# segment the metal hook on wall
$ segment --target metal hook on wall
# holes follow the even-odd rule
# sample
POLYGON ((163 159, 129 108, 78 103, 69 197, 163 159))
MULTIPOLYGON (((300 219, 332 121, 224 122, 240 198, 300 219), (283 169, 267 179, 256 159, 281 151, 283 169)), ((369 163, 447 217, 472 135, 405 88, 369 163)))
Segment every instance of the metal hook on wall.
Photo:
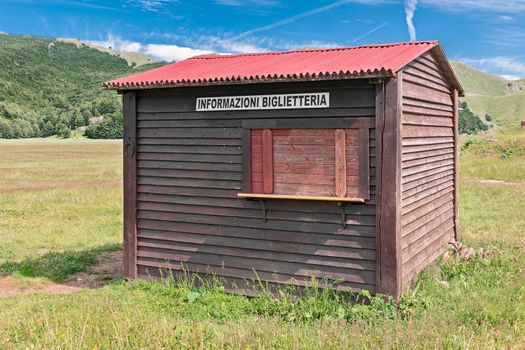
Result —
POLYGON ((135 153, 135 146, 133 142, 129 136, 128 137, 125 143, 125 156, 128 157, 133 157, 135 153))
POLYGON ((261 203, 262 217, 265 222, 266 222, 267 218, 266 215, 267 211, 266 213, 265 202, 265 200, 260 200, 259 202, 261 203))
POLYGON ((338 202, 338 206, 341 208, 341 212, 342 226, 344 230, 346 227, 346 213, 345 209, 346 205, 346 202, 338 202))

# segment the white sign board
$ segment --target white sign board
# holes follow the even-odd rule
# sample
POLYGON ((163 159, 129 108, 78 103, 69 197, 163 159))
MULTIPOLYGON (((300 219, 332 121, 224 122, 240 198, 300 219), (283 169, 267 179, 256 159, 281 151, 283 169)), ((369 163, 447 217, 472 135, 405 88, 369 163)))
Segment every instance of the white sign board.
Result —
POLYGON ((329 108, 330 104, 329 100, 330 96, 330 92, 323 92, 319 93, 308 93, 286 94, 261 95, 239 96, 202 97, 196 98, 196 111, 215 111, 238 110, 259 110, 282 109, 299 109, 322 108, 329 108))

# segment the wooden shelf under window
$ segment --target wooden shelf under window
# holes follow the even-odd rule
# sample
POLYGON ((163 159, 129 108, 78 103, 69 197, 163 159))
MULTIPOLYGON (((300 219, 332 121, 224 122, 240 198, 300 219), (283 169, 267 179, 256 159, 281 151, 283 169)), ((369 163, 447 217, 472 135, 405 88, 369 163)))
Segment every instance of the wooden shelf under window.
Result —
POLYGON ((318 196, 289 195, 268 194, 248 193, 237 193, 238 197, 244 198, 259 199, 281 199, 300 200, 321 201, 344 202, 365 203, 365 198, 345 197, 340 197, 318 196))

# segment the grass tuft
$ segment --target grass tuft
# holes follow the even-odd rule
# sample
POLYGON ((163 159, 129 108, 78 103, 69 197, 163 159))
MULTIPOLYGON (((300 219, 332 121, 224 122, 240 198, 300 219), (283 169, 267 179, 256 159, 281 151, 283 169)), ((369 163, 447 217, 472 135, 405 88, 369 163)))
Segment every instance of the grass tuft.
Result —
POLYGON ((85 251, 60 252, 51 252, 35 258, 30 258, 17 262, 7 262, 0 264, 0 271, 18 274, 25 277, 42 277, 54 282, 62 282, 69 276, 79 272, 86 272, 88 268, 98 262, 97 256, 104 252, 117 250, 122 248, 120 244, 115 244, 99 248, 85 251))

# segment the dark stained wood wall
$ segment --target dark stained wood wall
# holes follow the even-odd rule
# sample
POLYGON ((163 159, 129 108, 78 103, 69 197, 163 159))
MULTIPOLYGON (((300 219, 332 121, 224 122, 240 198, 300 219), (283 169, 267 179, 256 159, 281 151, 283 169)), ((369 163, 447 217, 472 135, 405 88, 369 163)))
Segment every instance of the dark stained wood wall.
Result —
POLYGON ((401 168, 402 179, 401 208, 401 243, 402 282, 405 288, 412 278, 427 264, 440 255, 447 242, 453 239, 455 227, 455 171, 454 104, 454 92, 443 75, 437 62, 429 52, 413 62, 403 70, 402 91, 402 124, 401 129, 402 145, 401 168))
POLYGON ((347 204, 341 207, 338 203, 311 201, 265 200, 266 220, 260 202, 237 198, 237 193, 242 192, 242 119, 297 118, 310 121, 317 120, 322 129, 322 117, 342 118, 375 117, 375 87, 365 81, 351 81, 247 85, 237 86, 137 91, 137 272, 140 277, 158 274, 158 268, 168 267, 176 271, 186 269, 193 272, 210 273, 237 280, 256 278, 266 281, 302 285, 311 277, 339 279, 339 288, 347 290, 367 289, 374 293, 376 287, 375 148, 375 129, 370 129, 370 200, 365 204, 347 204), (328 90, 331 94, 331 109, 208 112, 195 112, 195 97, 299 92, 328 90))

